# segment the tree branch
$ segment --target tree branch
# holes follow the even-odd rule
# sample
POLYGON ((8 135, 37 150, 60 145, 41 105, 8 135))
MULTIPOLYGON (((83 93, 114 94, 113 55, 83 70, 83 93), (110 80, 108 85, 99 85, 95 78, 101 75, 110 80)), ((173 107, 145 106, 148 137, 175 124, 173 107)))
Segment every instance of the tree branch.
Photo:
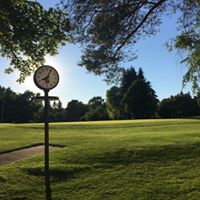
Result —
POLYGON ((121 45, 117 48, 114 56, 116 56, 116 55, 120 50, 128 41, 132 36, 133 34, 137 32, 146 21, 153 11, 158 7, 163 4, 166 0, 161 0, 156 3, 154 5, 147 13, 145 16, 135 29, 129 34, 128 35, 124 40, 121 45))

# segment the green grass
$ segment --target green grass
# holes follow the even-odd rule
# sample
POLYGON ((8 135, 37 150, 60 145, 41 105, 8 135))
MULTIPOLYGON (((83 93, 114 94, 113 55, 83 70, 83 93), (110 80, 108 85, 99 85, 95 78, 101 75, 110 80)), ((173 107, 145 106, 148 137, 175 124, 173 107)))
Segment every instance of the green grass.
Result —
MULTIPOLYGON (((53 200, 129 200, 142 199, 147 200, 152 199, 169 200, 173 199, 182 200, 196 200, 200 199, 200 121, 196 119, 175 119, 171 120, 146 120, 124 121, 94 122, 70 123, 55 123, 50 125, 50 143, 65 146, 62 150, 50 153, 51 184, 53 200)), ((36 156, 31 158, 23 160, 7 165, 0 165, 0 199, 36 200, 44 200, 44 189, 43 156, 36 156)), ((7 151, 44 142, 43 141, 43 124, 0 124, 0 152, 7 151)))

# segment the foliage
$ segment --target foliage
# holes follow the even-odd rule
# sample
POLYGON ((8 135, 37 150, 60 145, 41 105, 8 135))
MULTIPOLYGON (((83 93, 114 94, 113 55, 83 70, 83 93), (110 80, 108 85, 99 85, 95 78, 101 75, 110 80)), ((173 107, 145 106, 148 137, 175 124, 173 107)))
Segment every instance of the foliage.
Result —
POLYGON ((93 98, 89 100, 88 105, 89 109, 81 119, 81 120, 86 121, 92 121, 96 120, 94 121, 101 120, 107 120, 108 118, 108 114, 106 109, 106 105, 104 101, 104 99, 103 99, 99 96, 95 97, 93 97, 93 98))
POLYGON ((41 108, 42 107, 41 103, 34 99, 39 94, 35 94, 29 91, 26 91, 22 94, 17 94, 10 89, 10 88, 5 89, 7 88, 0 87, 0 108, 1 118, 1 122, 26 122, 35 121, 36 117, 37 117, 37 113, 41 108))
MULTIPOLYGON (((199 189, 200 185, 199 179, 200 173, 199 167, 200 161, 199 131, 200 127, 199 120, 185 119, 165 119, 161 120, 132 120, 97 122, 50 123, 50 143, 63 145, 67 147, 50 153, 50 163, 52 198, 56 200, 67 199, 80 200, 106 200, 110 199, 115 200, 128 200, 139 199, 143 200, 152 199, 171 199, 175 200, 186 199, 199 199, 200 193, 199 189)), ((11 200, 15 199, 44 200, 45 191, 43 171, 44 167, 44 159, 42 154, 7 165, 0 165, 0 199, 4 199, 11 200)), ((43 124, 0 124, 0 151, 27 146, 33 143, 43 143, 43 124)))
POLYGON ((157 106, 158 100, 154 90, 151 87, 150 82, 146 82, 145 80, 141 79, 138 80, 133 82, 131 86, 129 88, 127 92, 124 97, 124 105, 126 113, 132 118, 151 118, 155 116, 155 113, 157 109, 157 106))
POLYGON ((51 107, 50 106, 49 121, 54 122, 61 122, 65 121, 65 109, 64 109, 60 100, 56 101, 58 102, 54 101, 53 103, 51 107))
POLYGON ((200 74, 200 61, 199 57, 200 47, 200 38, 199 31, 195 30, 196 31, 192 31, 186 32, 176 38, 174 46, 179 50, 183 52, 184 52, 184 58, 181 62, 185 64, 188 69, 187 73, 184 76, 183 83, 186 84, 187 82, 191 82, 193 83, 192 88, 193 86, 193 92, 195 93, 199 92, 199 84, 200 78, 199 80, 200 74))
POLYGON ((120 87, 122 91, 122 93, 126 93, 128 89, 132 84, 132 83, 138 79, 138 76, 134 68, 132 66, 131 68, 124 70, 122 75, 120 87))
POLYGON ((183 25, 178 28, 181 30, 181 33, 174 39, 172 43, 168 43, 167 46, 170 51, 174 50, 178 50, 181 53, 182 57, 181 63, 185 64, 188 70, 187 71, 184 77, 183 82, 185 84, 189 81, 193 83, 192 88, 193 86, 193 92, 197 93, 199 91, 200 71, 200 58, 199 54, 200 50, 200 37, 199 33, 200 29, 199 19, 200 5, 200 1, 198 0, 186 0, 180 7, 181 12, 182 10, 182 16, 180 20, 181 24, 183 25))
POLYGON ((14 117, 15 115, 15 120, 12 122, 27 122, 34 121, 35 117, 36 117, 35 115, 39 110, 42 106, 40 102, 39 102, 34 98, 38 95, 30 91, 26 91, 22 94, 18 94, 14 103, 16 107, 16 109, 14 110, 12 110, 14 117))
POLYGON ((1 108, 0 106, 1 112, 1 122, 10 122, 14 121, 14 115, 13 115, 16 109, 15 104, 16 97, 16 93, 15 93, 9 88, 5 89, 7 88, 0 87, 0 102, 1 108))
POLYGON ((64 7, 69 13, 70 18, 73 28, 72 34, 77 41, 83 43, 85 48, 84 49, 80 65, 85 66, 87 70, 94 72, 96 74, 105 74, 108 80, 112 81, 112 78, 118 76, 120 71, 120 62, 127 58, 128 54, 130 59, 136 58, 132 51, 128 53, 129 49, 137 42, 139 38, 148 36, 156 33, 156 26, 160 24, 161 18, 161 14, 173 3, 166 0, 161 0, 145 1, 141 0, 135 1, 108 1, 102 0, 98 1, 94 0, 88 0, 84 1, 80 0, 74 0, 70 1, 62 1, 64 7))
POLYGON ((139 68, 137 76, 138 81, 139 80, 145 80, 144 73, 142 69, 143 68, 139 68))
POLYGON ((74 0, 70 1, 62 0, 63 8, 69 12, 73 28, 72 34, 77 41, 83 43, 84 47, 82 58, 80 64, 90 71, 96 74, 106 74, 107 80, 111 81, 120 74, 122 62, 132 60, 136 58, 134 46, 141 39, 155 34, 159 31, 159 26, 162 22, 164 17, 169 16, 178 15, 177 26, 180 33, 173 41, 171 46, 168 43, 168 47, 184 51, 188 54, 183 61, 187 64, 188 70, 184 78, 184 82, 192 81, 194 90, 198 88, 200 65, 199 46, 199 33, 200 27, 199 23, 200 1, 198 0, 153 0, 149 1, 139 0, 135 1, 125 0, 118 1, 114 0, 109 1, 101 0, 98 1, 94 0, 74 0))
POLYGON ((110 119, 123 119, 123 106, 122 102, 123 94, 121 88, 119 88, 115 86, 114 86, 107 90, 106 95, 106 108, 110 119))
POLYGON ((10 59, 10 67, 5 71, 10 74, 14 69, 18 69, 20 72, 20 76, 18 80, 20 83, 24 80, 26 76, 30 75, 38 66, 44 63, 44 58, 46 54, 55 55, 59 46, 65 44, 63 43, 69 40, 68 33, 70 29, 69 22, 67 18, 67 14, 58 8, 52 8, 45 10, 42 5, 35 1, 21 0, 1 0, 0 3, 0 55, 10 59))
POLYGON ((121 80, 120 87, 113 87, 109 90, 107 92, 107 101, 106 99, 107 108, 109 115, 111 119, 120 119, 143 118, 149 118, 154 117, 157 107, 158 100, 155 92, 152 88, 150 84, 150 82, 146 81, 143 71, 140 67, 137 73, 133 67, 127 69, 123 72, 121 80))
POLYGON ((196 100, 191 97, 190 94, 185 94, 182 93, 178 94, 162 100, 159 105, 158 110, 158 114, 163 118, 171 118, 186 117, 195 116, 200 114, 200 110, 196 100))
POLYGON ((84 116, 88 109, 88 106, 77 100, 73 100, 69 102, 66 109, 65 114, 65 120, 68 121, 80 121, 80 118, 84 116))

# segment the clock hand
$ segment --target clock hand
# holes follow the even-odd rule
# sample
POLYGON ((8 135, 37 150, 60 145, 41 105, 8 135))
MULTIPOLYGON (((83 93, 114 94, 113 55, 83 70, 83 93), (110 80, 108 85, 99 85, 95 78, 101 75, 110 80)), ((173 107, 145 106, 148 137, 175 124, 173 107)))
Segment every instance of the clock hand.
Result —
POLYGON ((45 80, 49 78, 50 72, 51 74, 52 69, 50 69, 46 77, 45 77, 40 80, 45 80))
POLYGON ((48 78, 52 70, 51 68, 48 73, 48 78))
POLYGON ((42 81, 48 79, 48 76, 45 77, 41 79, 42 81))

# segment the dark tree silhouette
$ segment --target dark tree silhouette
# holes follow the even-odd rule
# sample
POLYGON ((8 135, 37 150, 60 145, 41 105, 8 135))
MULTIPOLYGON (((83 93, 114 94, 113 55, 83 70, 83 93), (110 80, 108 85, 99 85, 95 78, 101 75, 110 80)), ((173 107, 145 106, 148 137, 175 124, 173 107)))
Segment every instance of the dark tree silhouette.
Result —
POLYGON ((88 105, 89 109, 81 119, 82 120, 86 121, 101 120, 107 120, 108 118, 108 114, 106 109, 106 105, 103 98, 99 96, 95 97, 93 97, 93 98, 89 100, 88 105))
POLYGON ((124 70, 122 76, 121 81, 121 85, 120 87, 122 91, 122 93, 125 93, 135 80, 137 80, 138 77, 136 72, 134 68, 132 66, 131 68, 124 70))
POLYGON ((106 100, 107 110, 111 119, 119 119, 142 118, 150 118, 155 116, 155 114, 157 107, 158 100, 155 92, 152 88, 150 82, 146 81, 146 79, 144 76, 143 70, 140 67, 137 73, 133 67, 130 68, 125 70, 124 70, 119 88, 117 87, 113 87, 109 90, 107 91, 106 100))
POLYGON ((199 109, 197 101, 191 97, 189 93, 187 94, 179 93, 181 94, 178 94, 162 100, 159 105, 158 110, 158 114, 163 118, 171 118, 184 117, 195 116, 200 114, 199 109))
POLYGON ((65 120, 68 121, 80 121, 80 118, 84 116, 88 109, 87 105, 83 104, 81 101, 75 100, 73 100, 69 102, 66 109, 65 114, 65 120))
POLYGON ((108 90, 107 89, 106 96, 106 105, 108 114, 110 119, 122 119, 124 118, 124 114, 122 101, 123 95, 121 88, 119 88, 115 86, 113 86, 113 87, 108 90))
POLYGON ((145 80, 141 79, 140 80, 134 81, 128 90, 124 97, 124 104, 125 110, 129 115, 132 118, 150 118, 154 117, 157 109, 157 106, 158 100, 154 90, 151 87, 150 82, 146 82, 145 80))

